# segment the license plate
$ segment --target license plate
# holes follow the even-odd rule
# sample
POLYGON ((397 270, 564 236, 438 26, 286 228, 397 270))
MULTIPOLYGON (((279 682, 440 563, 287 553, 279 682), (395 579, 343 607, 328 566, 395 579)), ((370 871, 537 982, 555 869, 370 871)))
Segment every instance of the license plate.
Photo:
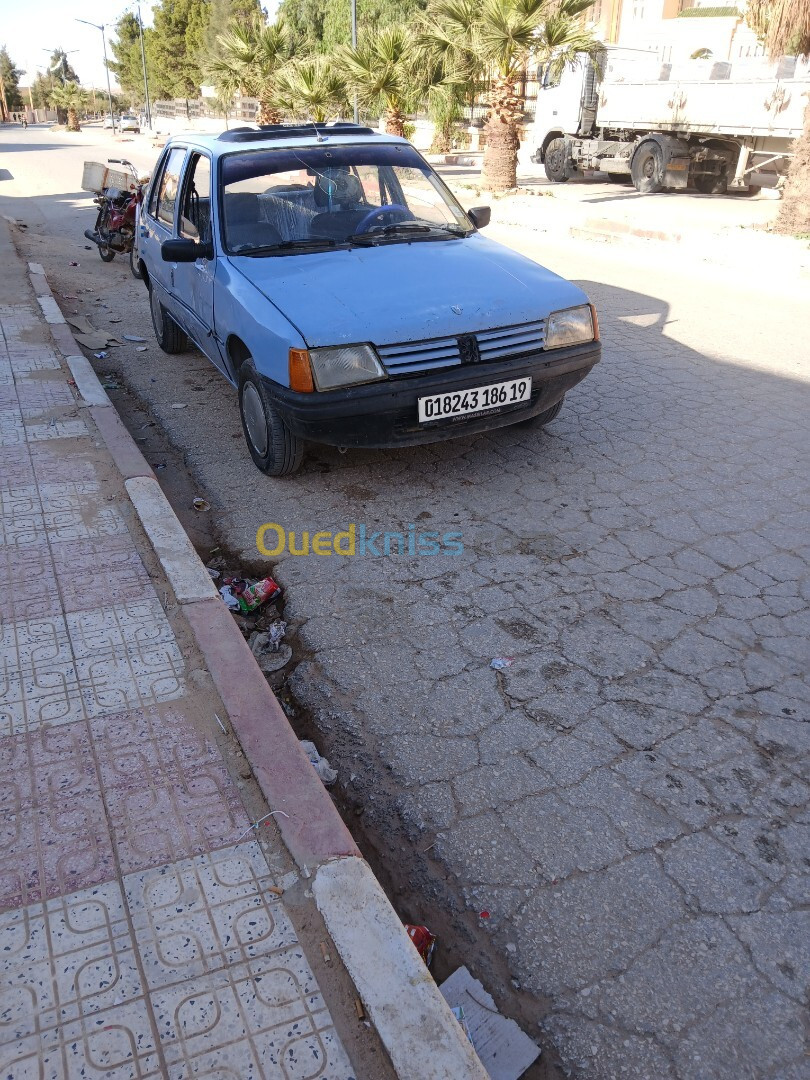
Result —
POLYGON ((531 395, 532 379, 528 377, 448 393, 418 398, 418 423, 426 423, 479 413, 528 402, 531 395))

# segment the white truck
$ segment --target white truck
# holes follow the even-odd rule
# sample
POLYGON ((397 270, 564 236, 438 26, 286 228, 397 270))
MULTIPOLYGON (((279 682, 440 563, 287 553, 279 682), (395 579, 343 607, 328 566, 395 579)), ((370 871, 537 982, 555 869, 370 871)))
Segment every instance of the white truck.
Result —
POLYGON ((651 53, 608 45, 596 63, 585 57, 573 68, 566 68, 556 83, 541 78, 532 141, 532 162, 544 164, 547 177, 557 183, 591 170, 605 171, 612 180, 632 183, 641 194, 692 187, 705 194, 733 191, 753 193, 763 186, 779 187, 789 161, 792 142, 800 135, 810 87, 810 65, 788 56, 772 64, 763 57, 730 62, 691 60, 679 65, 663 64, 651 53))

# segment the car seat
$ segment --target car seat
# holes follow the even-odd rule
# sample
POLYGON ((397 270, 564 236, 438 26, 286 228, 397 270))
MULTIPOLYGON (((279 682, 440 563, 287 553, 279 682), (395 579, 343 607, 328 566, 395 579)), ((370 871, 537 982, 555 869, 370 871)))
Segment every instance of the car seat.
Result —
POLYGON ((274 225, 264 220, 261 215, 259 196, 253 193, 226 193, 224 197, 224 214, 226 243, 229 249, 236 252, 241 248, 278 244, 282 241, 281 233, 274 225))
POLYGON ((324 236, 341 241, 353 233, 358 222, 372 209, 366 202, 362 186, 358 178, 352 173, 345 170, 325 170, 318 178, 313 191, 315 206, 328 209, 315 215, 311 223, 311 236, 324 236))

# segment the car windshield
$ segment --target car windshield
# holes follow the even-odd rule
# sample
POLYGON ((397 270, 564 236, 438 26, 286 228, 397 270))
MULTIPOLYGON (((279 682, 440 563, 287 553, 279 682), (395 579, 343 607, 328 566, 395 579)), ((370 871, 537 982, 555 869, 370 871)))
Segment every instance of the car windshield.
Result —
POLYGON ((226 250, 234 254, 299 254, 330 248, 458 238, 474 231, 466 214, 439 178, 411 146, 381 142, 377 144, 336 145, 329 143, 318 147, 266 149, 239 152, 223 157, 221 169, 223 237, 226 250))

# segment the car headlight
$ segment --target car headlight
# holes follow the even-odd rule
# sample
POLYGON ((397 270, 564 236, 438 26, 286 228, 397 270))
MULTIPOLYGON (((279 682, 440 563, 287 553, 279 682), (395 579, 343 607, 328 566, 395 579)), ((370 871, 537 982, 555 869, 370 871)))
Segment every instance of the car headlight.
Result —
POLYGON ((315 383, 318 390, 327 390, 344 386, 370 382, 385 378, 385 373, 373 348, 368 344, 339 347, 320 348, 310 350, 310 357, 315 383))
POLYGON ((596 337, 591 305, 583 305, 551 313, 547 321, 545 348, 550 349, 584 343, 592 341, 596 337))

